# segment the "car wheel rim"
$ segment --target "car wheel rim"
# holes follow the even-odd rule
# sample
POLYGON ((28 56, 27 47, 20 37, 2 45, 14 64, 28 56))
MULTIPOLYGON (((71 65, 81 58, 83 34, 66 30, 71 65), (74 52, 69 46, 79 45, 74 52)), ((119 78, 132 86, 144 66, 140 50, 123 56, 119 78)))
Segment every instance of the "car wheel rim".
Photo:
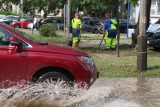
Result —
POLYGON ((19 25, 15 25, 15 28, 20 28, 19 25))
POLYGON ((96 29, 95 31, 96 35, 98 32, 96 29))
POLYGON ((66 84, 65 80, 61 78, 54 77, 50 77, 46 79, 42 82, 47 85, 50 84, 55 85, 60 84, 64 84, 62 85, 66 84))

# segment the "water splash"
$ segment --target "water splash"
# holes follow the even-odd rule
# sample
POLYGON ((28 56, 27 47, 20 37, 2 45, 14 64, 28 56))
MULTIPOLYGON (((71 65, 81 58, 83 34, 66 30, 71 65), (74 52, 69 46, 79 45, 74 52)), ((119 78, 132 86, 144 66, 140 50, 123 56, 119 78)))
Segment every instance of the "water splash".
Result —
POLYGON ((98 107, 96 106, 105 107, 141 107, 137 105, 132 103, 129 103, 125 101, 118 100, 118 96, 116 95, 116 91, 111 87, 104 87, 90 88, 89 90, 78 88, 76 84, 75 83, 74 87, 68 87, 61 81, 54 85, 52 84, 45 85, 47 84, 34 84, 25 86, 19 84, 18 86, 6 89, 1 90, 0 95, 0 107, 98 107))

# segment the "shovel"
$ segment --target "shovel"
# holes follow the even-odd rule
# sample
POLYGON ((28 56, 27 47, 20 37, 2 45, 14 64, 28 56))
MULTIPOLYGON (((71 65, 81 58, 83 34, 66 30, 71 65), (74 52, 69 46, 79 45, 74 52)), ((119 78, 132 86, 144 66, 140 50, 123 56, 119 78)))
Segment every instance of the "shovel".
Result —
POLYGON ((103 36, 98 47, 98 49, 99 49, 104 39, 104 38, 103 36))

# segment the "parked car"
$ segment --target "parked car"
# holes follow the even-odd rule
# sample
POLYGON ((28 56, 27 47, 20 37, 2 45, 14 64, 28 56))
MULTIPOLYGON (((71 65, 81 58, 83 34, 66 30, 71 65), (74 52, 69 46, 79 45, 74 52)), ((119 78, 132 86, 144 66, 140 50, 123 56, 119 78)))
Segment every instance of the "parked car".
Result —
POLYGON ((92 85, 96 79, 98 75, 98 73, 95 65, 93 61, 89 56, 89 55, 83 52, 69 48, 56 45, 50 45, 46 43, 39 42, 30 38, 28 35, 4 23, 0 22, 0 55, 0 59, 1 63, 0 68, 0 86, 1 88, 8 87, 15 85, 14 83, 20 82, 22 80, 28 83, 47 82, 45 83, 54 81, 63 80, 67 82, 75 82, 81 84, 78 86, 83 86, 84 84, 83 83, 87 84, 89 88, 92 85))
POLYGON ((21 20, 20 19, 20 17, 18 16, 6 16, 6 17, 0 20, 0 22, 3 22, 9 25, 13 22, 21 20))
POLYGON ((159 50, 160 48, 160 21, 159 20, 154 24, 150 24, 150 25, 146 32, 147 32, 147 44, 152 47, 156 50, 159 50))
POLYGON ((27 29, 28 28, 28 24, 33 23, 33 19, 21 18, 20 21, 13 22, 12 21, 10 25, 13 27, 18 28, 22 28, 27 29))
POLYGON ((41 25, 44 24, 48 24, 49 23, 54 25, 52 26, 55 26, 58 30, 58 27, 63 29, 63 27, 62 27, 64 24, 64 20, 60 18, 61 19, 58 19, 50 17, 51 18, 47 18, 41 21, 41 25))
MULTIPOLYGON (((126 33, 127 29, 127 20, 125 19, 121 20, 120 19, 119 25, 119 29, 121 33, 126 33)), ((130 21, 129 22, 129 28, 132 29, 130 28, 134 29, 136 26, 136 24, 130 21)))
POLYGON ((0 20, 4 20, 6 17, 6 15, 0 14, 0 20))
POLYGON ((84 17, 82 18, 82 22, 83 22, 87 20, 95 20, 100 21, 100 19, 96 17, 84 17))
POLYGON ((85 20, 82 25, 83 27, 84 32, 85 31, 92 32, 97 34, 99 31, 99 27, 102 25, 100 21, 94 20, 85 20))

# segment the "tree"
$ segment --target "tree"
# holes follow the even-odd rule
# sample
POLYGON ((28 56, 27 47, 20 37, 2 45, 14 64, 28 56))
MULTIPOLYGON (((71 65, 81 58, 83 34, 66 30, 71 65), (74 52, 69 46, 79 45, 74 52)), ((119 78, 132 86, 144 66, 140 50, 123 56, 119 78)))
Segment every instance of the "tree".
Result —
POLYGON ((62 8, 64 5, 66 1, 62 0, 24 0, 24 8, 23 9, 25 13, 31 12, 29 13, 32 15, 33 15, 36 9, 40 12, 43 11, 44 11, 44 16, 45 18, 48 14, 53 12, 56 13, 58 12, 57 9, 62 8))

